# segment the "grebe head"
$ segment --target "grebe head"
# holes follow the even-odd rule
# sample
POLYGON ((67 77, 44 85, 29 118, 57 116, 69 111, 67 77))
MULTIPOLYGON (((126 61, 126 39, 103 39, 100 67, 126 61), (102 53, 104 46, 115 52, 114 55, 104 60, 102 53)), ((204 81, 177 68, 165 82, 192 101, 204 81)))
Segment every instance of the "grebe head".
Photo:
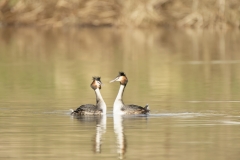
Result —
POLYGON ((126 85, 128 82, 128 80, 124 72, 119 72, 119 75, 113 80, 109 82, 111 83, 117 81, 119 81, 121 85, 126 85))
POLYGON ((102 78, 100 77, 93 77, 93 81, 90 86, 91 86, 92 89, 95 90, 98 88, 101 89, 101 87, 102 83, 100 79, 102 78))

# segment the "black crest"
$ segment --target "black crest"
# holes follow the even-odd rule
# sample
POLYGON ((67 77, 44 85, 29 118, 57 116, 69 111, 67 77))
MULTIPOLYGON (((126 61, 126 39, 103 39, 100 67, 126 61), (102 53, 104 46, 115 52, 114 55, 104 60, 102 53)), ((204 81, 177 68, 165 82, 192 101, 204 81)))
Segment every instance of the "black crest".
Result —
POLYGON ((119 76, 126 76, 125 73, 120 71, 119 74, 119 76))
POLYGON ((101 77, 95 76, 94 75, 93 80, 96 80, 101 82, 101 79, 100 81, 101 77))

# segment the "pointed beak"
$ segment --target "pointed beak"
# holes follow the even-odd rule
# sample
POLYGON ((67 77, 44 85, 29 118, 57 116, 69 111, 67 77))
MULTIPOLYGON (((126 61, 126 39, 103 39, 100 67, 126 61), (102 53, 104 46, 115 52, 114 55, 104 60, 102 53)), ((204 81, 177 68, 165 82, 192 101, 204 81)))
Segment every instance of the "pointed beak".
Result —
POLYGON ((116 79, 110 81, 110 83, 117 81, 119 77, 114 78, 116 79))

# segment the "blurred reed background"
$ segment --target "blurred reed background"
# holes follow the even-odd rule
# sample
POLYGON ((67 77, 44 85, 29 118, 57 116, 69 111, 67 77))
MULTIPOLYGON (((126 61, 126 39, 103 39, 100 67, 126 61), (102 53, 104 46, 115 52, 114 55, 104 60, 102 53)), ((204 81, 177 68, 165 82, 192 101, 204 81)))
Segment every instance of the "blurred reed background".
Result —
POLYGON ((132 0, 0 0, 0 26, 37 26, 50 28, 74 26, 105 26, 128 27, 139 27, 143 28, 148 27, 156 27, 160 26, 182 28, 188 27, 193 28, 200 28, 221 29, 236 28, 240 27, 240 0, 140 0, 136 1, 132 0))

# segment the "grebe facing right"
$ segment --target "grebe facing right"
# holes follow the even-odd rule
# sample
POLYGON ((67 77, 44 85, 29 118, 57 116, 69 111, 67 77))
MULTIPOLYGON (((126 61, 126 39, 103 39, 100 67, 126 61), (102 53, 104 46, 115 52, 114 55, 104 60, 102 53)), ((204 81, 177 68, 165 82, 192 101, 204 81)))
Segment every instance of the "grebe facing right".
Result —
POLYGON ((96 97, 96 105, 90 104, 81 105, 80 107, 75 110, 72 110, 71 116, 72 115, 76 116, 85 115, 95 115, 106 114, 106 105, 101 95, 100 91, 102 82, 101 83, 100 77, 93 77, 93 81, 90 86, 95 91, 96 97))
POLYGON ((148 114, 150 112, 149 107, 147 104, 145 107, 143 107, 136 105, 133 104, 127 105, 124 104, 122 98, 124 90, 128 82, 128 80, 124 72, 119 72, 119 75, 113 80, 109 82, 111 83, 117 81, 121 82, 120 83, 120 88, 114 103, 114 111, 113 109, 114 114, 148 114))

